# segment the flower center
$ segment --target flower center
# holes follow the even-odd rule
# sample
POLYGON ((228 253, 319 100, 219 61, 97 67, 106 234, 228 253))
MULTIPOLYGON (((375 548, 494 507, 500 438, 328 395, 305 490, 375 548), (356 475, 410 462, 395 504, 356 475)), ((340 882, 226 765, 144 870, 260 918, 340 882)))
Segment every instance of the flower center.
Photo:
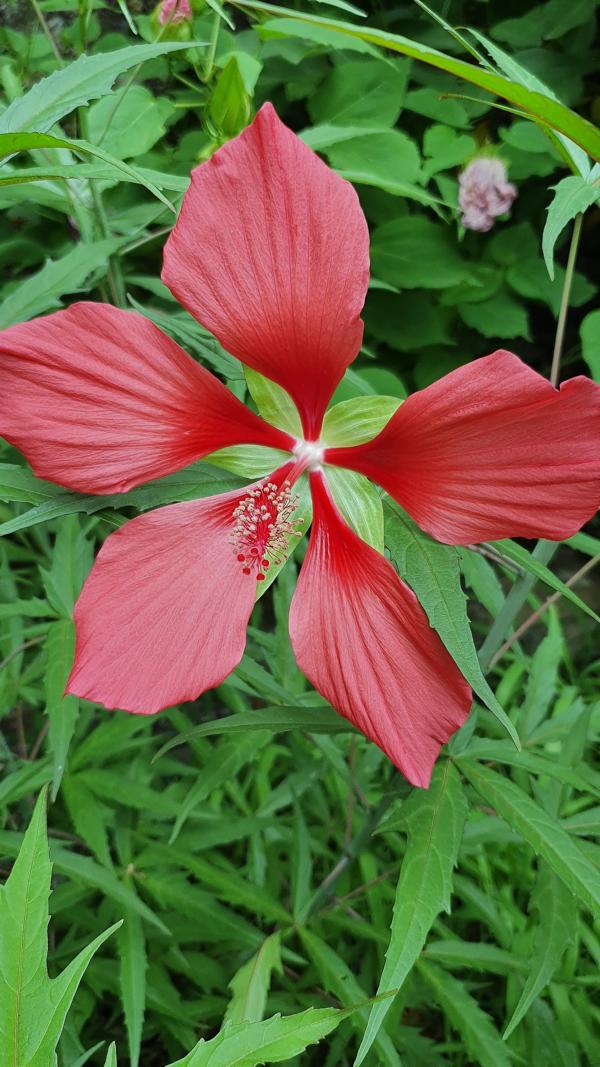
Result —
POLYGON ((303 520, 293 518, 299 502, 298 494, 293 494, 289 482, 284 482, 280 488, 271 481, 248 491, 248 495, 240 501, 233 513, 234 525, 231 537, 231 544, 245 575, 254 574, 257 581, 262 581, 266 578, 265 572, 272 564, 279 565, 287 556, 289 549, 289 538, 302 532, 296 526, 303 520))
POLYGON ((313 471, 319 469, 323 461, 324 449, 319 442, 309 442, 298 439, 293 451, 303 470, 313 471))

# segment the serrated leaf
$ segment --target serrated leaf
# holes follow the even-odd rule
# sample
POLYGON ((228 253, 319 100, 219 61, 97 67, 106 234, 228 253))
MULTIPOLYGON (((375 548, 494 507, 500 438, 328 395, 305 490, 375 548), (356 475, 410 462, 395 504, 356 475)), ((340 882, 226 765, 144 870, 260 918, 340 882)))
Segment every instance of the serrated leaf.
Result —
POLYGON ((595 914, 600 904, 600 875, 586 854, 560 824, 511 780, 495 771, 460 757, 455 760, 460 770, 484 800, 543 857, 568 888, 595 914))
POLYGON ((503 1035, 506 1041, 525 1016, 534 1001, 541 993, 559 966, 566 948, 575 941, 577 930, 577 910, 571 893, 547 864, 542 863, 539 869, 537 883, 531 898, 530 908, 538 913, 538 918, 530 964, 530 969, 517 1005, 503 1035))
POLYGON ((499 703, 484 677, 477 657, 466 609, 466 599, 461 586, 459 560, 457 549, 433 541, 395 504, 387 503, 385 508, 386 516, 386 542, 392 561, 396 566, 401 577, 411 586, 427 613, 430 623, 438 633, 453 659, 473 689, 506 730, 516 747, 521 748, 517 731, 499 703))
POLYGON ((120 74, 150 59, 197 45, 203 42, 163 42, 151 44, 136 45, 93 55, 81 55, 78 59, 38 82, 23 96, 14 100, 0 117, 0 133, 11 133, 31 129, 45 133, 57 122, 76 108, 105 95, 111 91, 113 83, 120 74))
POLYGON ((98 937, 80 953, 57 978, 49 979, 47 972, 47 933, 51 870, 46 829, 46 791, 40 794, 9 878, 0 891, 0 1035, 2 1051, 5 1061, 19 1067, 46 1067, 55 1062, 55 1051, 69 1008, 87 965, 97 949, 121 924, 117 923, 98 937))
POLYGON ((579 175, 572 175, 562 179, 554 188, 554 197, 547 210, 547 216, 544 227, 542 241, 542 247, 544 259, 550 278, 554 280, 554 249, 557 238, 570 221, 597 201, 600 196, 600 191, 597 186, 592 185, 579 175))
POLYGON ((50 309, 59 307, 61 296, 80 290, 89 276, 98 269, 105 266, 111 254, 116 251, 122 242, 122 238, 112 238, 88 244, 81 242, 59 259, 47 261, 43 267, 20 283, 10 294, 10 299, 5 300, 0 309, 0 329, 25 321, 50 309))
MULTIPOLYGON (((400 989, 419 956, 430 928, 441 910, 449 911, 453 869, 456 861, 467 809, 460 778, 450 763, 437 764, 428 791, 414 790, 401 807, 398 819, 386 823, 380 828, 405 828, 409 836, 397 886, 389 943, 377 994, 400 989)), ((363 1062, 380 1030, 392 1002, 392 997, 373 1005, 355 1063, 357 1067, 363 1062)))
POLYGON ((418 965, 419 972, 430 987, 435 999, 454 1028, 460 1035, 471 1061, 481 1067, 511 1067, 511 1060, 508 1050, 487 1014, 481 1009, 476 1001, 467 991, 461 982, 432 963, 421 960, 418 965))
POLYGON ((53 760, 52 799, 56 798, 65 769, 69 747, 79 712, 80 703, 77 697, 70 695, 63 695, 73 658, 75 646, 75 628, 72 619, 62 619, 50 625, 46 644, 47 654, 47 664, 45 676, 46 710, 49 721, 49 739, 53 760))
POLYGON ((280 931, 276 932, 267 937, 256 953, 238 970, 229 983, 229 987, 232 991, 232 997, 227 1007, 223 1022, 233 1024, 258 1022, 263 1019, 269 990, 272 970, 282 973, 280 931))
POLYGON ((285 1061, 301 1054, 310 1045, 318 1042, 338 1026, 348 1013, 334 1008, 310 1009, 288 1017, 276 1015, 266 1021, 249 1024, 229 1025, 209 1041, 202 1040, 187 1056, 167 1066, 169 1067, 255 1067, 259 1065, 285 1061))
POLYGON ((146 972, 147 966, 145 938, 142 921, 137 913, 129 910, 125 913, 123 925, 119 933, 118 946, 120 961, 120 988, 126 1023, 129 1047, 130 1067, 138 1067, 145 1008, 146 992, 146 972))

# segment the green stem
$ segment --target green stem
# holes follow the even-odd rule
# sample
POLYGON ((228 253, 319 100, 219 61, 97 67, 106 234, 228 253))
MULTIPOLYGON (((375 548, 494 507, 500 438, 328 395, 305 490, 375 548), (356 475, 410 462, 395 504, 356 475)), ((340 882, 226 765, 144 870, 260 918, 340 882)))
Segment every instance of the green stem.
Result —
MULTIPOLYGON (((109 257, 106 275, 112 302, 116 305, 123 308, 127 306, 125 287, 121 266, 117 255, 109 257)), ((89 179, 89 186, 99 228, 103 238, 108 239, 112 236, 100 189, 94 179, 89 179)), ((89 141, 87 116, 85 109, 79 108, 79 125, 84 138, 89 141)))
POLYGON ((556 386, 558 382, 566 324, 575 265, 582 225, 583 213, 579 213, 575 218, 564 281, 555 339, 550 377, 551 384, 556 386))
POLYGON ((213 16, 213 20, 211 36, 204 66, 204 81, 208 82, 212 74, 220 30, 221 18, 216 11, 213 16))
POLYGON ((45 36, 60 67, 64 68, 64 62, 49 27, 44 15, 37 1, 38 0, 31 0, 32 7, 39 22, 45 36))

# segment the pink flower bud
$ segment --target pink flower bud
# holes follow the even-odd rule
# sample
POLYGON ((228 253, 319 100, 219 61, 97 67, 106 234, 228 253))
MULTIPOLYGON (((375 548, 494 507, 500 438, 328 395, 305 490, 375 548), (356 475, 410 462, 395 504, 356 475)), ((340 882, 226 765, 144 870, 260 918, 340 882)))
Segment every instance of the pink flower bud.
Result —
POLYGON ((481 156, 469 163, 459 176, 459 203, 462 213, 461 222, 466 229, 482 232, 490 231, 496 217, 508 211, 517 195, 516 187, 507 181, 507 175, 505 167, 501 160, 491 157, 481 156))
POLYGON ((168 23, 172 25, 192 19, 192 11, 189 0, 162 0, 159 12, 159 23, 164 26, 168 23))

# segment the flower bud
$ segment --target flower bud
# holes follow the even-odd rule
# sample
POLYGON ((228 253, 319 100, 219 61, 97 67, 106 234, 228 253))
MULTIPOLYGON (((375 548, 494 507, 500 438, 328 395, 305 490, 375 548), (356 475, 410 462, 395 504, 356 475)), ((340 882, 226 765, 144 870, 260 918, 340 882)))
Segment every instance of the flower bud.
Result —
POLYGON ((161 26, 169 24, 174 25, 186 21, 191 21, 192 17, 192 11, 189 0, 162 0, 159 6, 158 20, 161 26))
POLYGON ((516 187, 507 181, 506 167, 500 159, 488 156, 481 156, 472 160, 459 176, 459 204, 462 211, 461 223, 467 229, 485 233, 490 230, 496 218, 508 211, 517 195, 516 187))

